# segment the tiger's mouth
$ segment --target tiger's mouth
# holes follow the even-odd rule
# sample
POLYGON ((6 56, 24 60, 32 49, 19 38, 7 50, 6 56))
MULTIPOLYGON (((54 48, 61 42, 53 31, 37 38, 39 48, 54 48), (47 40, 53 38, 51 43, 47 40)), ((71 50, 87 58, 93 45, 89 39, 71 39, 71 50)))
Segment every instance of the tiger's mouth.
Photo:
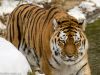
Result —
POLYGON ((81 56, 80 52, 76 55, 72 55, 74 56, 69 57, 66 55, 60 55, 60 57, 63 63, 67 65, 72 65, 77 63, 84 58, 85 53, 84 52, 81 56))
POLYGON ((74 62, 80 57, 78 56, 71 56, 73 57, 63 56, 61 54, 61 59, 66 62, 74 62))
POLYGON ((69 59, 64 61, 71 62, 75 61, 76 60, 69 59))

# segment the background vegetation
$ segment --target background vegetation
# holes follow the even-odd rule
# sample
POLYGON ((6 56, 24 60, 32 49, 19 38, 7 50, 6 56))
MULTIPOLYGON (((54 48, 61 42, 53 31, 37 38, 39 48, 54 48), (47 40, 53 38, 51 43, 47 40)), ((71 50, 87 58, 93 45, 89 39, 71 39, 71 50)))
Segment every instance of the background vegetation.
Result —
POLYGON ((89 41, 89 48, 88 52, 89 56, 89 61, 92 72, 92 75, 100 75, 100 19, 98 20, 93 23, 87 25, 86 31, 87 37, 89 41))

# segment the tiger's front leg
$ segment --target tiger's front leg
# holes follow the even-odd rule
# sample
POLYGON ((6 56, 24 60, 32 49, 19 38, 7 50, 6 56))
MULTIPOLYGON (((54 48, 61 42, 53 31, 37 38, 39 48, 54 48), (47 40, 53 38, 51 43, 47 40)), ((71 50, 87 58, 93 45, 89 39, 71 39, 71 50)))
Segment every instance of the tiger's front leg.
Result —
POLYGON ((83 67, 77 75, 91 75, 91 73, 90 69, 89 64, 85 64, 87 65, 83 67))

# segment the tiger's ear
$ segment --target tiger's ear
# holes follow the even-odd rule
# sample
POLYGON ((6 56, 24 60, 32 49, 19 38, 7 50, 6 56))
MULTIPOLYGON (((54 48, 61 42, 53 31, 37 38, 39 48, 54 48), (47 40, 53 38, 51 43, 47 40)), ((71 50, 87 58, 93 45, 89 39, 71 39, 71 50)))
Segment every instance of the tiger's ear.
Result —
POLYGON ((58 23, 56 19, 54 19, 53 18, 52 23, 54 30, 58 27, 58 23))
POLYGON ((79 27, 84 31, 85 31, 86 25, 86 21, 84 20, 80 21, 78 21, 79 27))

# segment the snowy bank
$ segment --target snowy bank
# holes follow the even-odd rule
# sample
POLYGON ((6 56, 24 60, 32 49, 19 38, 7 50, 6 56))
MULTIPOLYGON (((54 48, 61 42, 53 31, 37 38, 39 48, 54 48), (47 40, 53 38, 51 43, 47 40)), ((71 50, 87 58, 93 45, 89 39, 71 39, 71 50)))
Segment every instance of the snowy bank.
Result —
POLYGON ((0 29, 2 30, 6 29, 6 27, 0 20, 0 29))
POLYGON ((96 7, 100 8, 100 0, 88 0, 96 4, 96 7))
POLYGON ((85 19, 86 21, 86 16, 85 18, 86 15, 82 13, 82 12, 77 5, 75 8, 74 6, 74 8, 69 10, 68 13, 70 15, 76 18, 77 19, 79 23, 84 21, 85 19))
POLYGON ((0 15, 3 15, 3 13, 8 14, 6 13, 11 13, 17 5, 19 2, 20 1, 7 0, 2 0, 2 3, 0 7, 0 15))
POLYGON ((92 21, 93 22, 92 20, 96 20, 94 19, 97 17, 100 15, 99 10, 100 12, 100 0, 85 0, 87 1, 83 1, 78 5, 80 6, 76 6, 68 11, 68 14, 74 17, 80 22, 82 22, 84 19, 85 24, 86 22, 89 23, 92 21), (93 18, 92 19, 92 17, 93 17, 93 18), (94 18, 94 17, 95 17, 95 18, 94 18))
POLYGON ((0 37, 0 75, 27 75, 27 72, 30 72, 31 70, 29 65, 25 57, 23 56, 25 55, 20 54, 22 53, 18 51, 11 43, 7 41, 3 38, 0 37))
POLYGON ((87 13, 95 11, 96 9, 97 8, 95 3, 86 1, 84 1, 78 6, 81 8, 86 11, 83 12, 87 12, 87 13))

